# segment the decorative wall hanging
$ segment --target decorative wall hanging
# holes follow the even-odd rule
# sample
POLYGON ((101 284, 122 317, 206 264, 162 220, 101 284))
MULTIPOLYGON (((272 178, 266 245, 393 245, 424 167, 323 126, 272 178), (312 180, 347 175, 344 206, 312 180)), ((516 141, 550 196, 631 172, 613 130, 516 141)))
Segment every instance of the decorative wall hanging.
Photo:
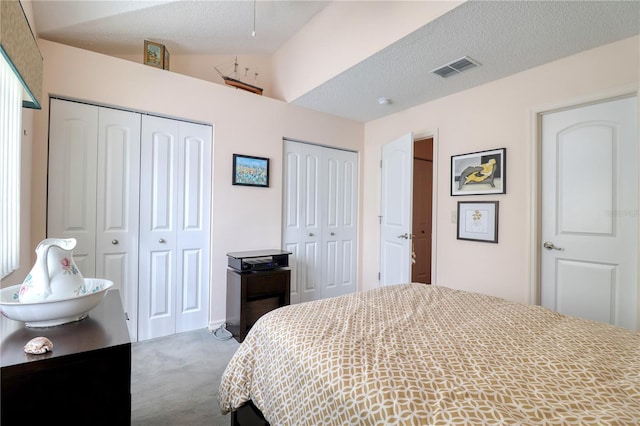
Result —
POLYGON ((499 194, 506 194, 506 147, 497 149, 453 156, 451 158, 451 196, 464 195, 499 194))
POLYGON ((169 65, 169 54, 164 45, 146 40, 144 42, 144 64, 162 69, 168 69, 169 65))
MULTIPOLYGON (((247 83, 244 81, 240 80, 240 76, 238 75, 238 71, 239 65, 237 57, 236 57, 233 63, 233 69, 230 73, 226 73, 221 70, 221 66, 214 67, 216 71, 220 74, 226 85, 239 89, 251 92, 259 95, 263 95, 263 89, 257 86, 247 83)), ((244 76, 245 80, 248 77, 250 68, 246 67, 245 68, 244 76)), ((259 80, 258 79, 258 72, 253 72, 255 81, 259 80)))
POLYGON ((489 201, 487 202, 458 202, 457 219, 457 239, 464 240, 498 243, 498 219, 499 201, 489 201))
POLYGON ((233 154, 233 168, 232 183, 235 185, 265 187, 269 187, 269 159, 267 158, 250 156, 237 154, 233 154))

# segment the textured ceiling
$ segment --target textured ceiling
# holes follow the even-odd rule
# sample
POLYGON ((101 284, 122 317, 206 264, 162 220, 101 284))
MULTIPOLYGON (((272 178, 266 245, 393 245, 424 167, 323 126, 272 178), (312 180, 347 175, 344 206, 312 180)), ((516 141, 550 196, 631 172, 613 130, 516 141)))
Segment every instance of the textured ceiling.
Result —
POLYGON ((33 7, 38 37, 106 54, 138 54, 141 50, 141 40, 152 40, 166 45, 172 54, 218 54, 271 55, 304 26, 309 20, 330 2, 324 1, 285 1, 281 0, 239 1, 201 0, 175 1, 57 0, 33 0, 33 7), (255 29, 259 37, 252 37, 255 5, 255 29))
MULTIPOLYGON (((482 84, 589 49, 640 34, 640 1, 468 1, 341 74, 295 100, 294 104, 365 122, 463 90, 482 84), (466 55, 479 62, 481 66, 445 79, 430 72, 434 69, 458 59, 466 55), (389 105, 380 105, 376 102, 379 97, 389 97, 393 103, 389 105)), ((612 71, 616 65, 611 63, 612 71)))
MULTIPOLYGON (((472 1, 465 3, 293 101, 298 105, 363 122, 377 118, 585 50, 640 34, 640 1, 472 1), (479 67, 445 80, 429 71, 463 56, 469 56, 480 63, 479 67), (392 99, 391 105, 378 105, 379 96, 392 99)), ((271 55, 329 2, 268 0, 252 1, 72 1, 36 0, 32 2, 37 32, 42 38, 106 54, 138 54, 141 40, 146 39, 164 43, 172 54, 214 54, 271 55), (260 37, 252 37, 254 4, 256 9, 256 30, 260 37)))

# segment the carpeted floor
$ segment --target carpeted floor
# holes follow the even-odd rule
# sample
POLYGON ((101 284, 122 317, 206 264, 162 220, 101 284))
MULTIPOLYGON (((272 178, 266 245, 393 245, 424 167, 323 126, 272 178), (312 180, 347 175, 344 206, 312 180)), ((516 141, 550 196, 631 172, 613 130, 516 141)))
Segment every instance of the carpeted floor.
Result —
POLYGON ((161 425, 174 426, 230 426, 230 415, 221 416, 216 397, 221 375, 230 359, 240 344, 234 339, 219 341, 207 328, 132 344, 132 363, 131 382, 132 404, 132 426, 157 426, 161 425))

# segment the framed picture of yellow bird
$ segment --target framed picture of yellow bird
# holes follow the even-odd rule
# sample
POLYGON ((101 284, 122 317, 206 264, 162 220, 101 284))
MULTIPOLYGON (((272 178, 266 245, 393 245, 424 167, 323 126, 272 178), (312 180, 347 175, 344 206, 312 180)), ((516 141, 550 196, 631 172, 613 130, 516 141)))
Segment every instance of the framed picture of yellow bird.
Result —
POLYGON ((499 194, 506 194, 506 148, 500 148, 489 150, 451 156, 451 196, 468 195, 499 194))

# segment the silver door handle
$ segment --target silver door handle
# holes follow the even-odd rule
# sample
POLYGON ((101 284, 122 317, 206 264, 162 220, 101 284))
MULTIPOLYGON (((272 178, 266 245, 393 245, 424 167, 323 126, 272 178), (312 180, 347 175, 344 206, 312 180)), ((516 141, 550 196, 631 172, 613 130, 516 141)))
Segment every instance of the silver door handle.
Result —
POLYGON ((116 239, 114 239, 110 242, 114 245, 116 245, 120 242, 116 239))
POLYGON ((398 236, 398 238, 410 239, 409 238, 409 234, 408 233, 404 233, 404 234, 398 236))
POLYGON ((333 232, 330 233, 331 236, 335 236, 335 233, 333 232))
POLYGON ((552 243, 553 242, 548 241, 543 244, 543 247, 548 250, 564 250, 563 248, 557 247, 552 243))
POLYGON ((312 237, 316 234, 312 233, 307 234, 311 237, 312 237))
POLYGON ((159 241, 159 243, 164 244, 166 241, 162 238, 160 238, 159 241))

